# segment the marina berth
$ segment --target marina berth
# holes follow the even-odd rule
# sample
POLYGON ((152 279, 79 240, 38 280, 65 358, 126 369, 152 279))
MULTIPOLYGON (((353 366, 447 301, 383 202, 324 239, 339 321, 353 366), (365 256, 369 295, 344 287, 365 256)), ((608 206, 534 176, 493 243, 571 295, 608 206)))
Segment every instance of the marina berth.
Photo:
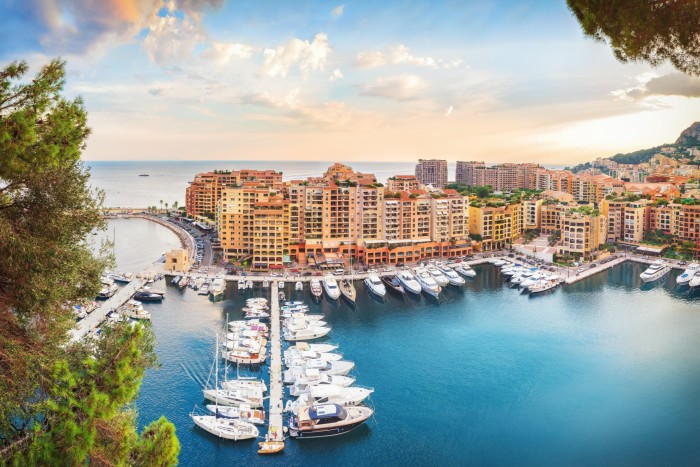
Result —
POLYGON ((376 296, 382 299, 386 294, 386 289, 384 284, 377 274, 371 274, 366 278, 364 279, 364 283, 368 290, 376 296))
POLYGON ((191 414, 191 418, 196 425, 204 430, 221 438, 235 441, 258 438, 259 434, 259 430, 251 423, 246 421, 216 416, 217 415, 195 415, 191 414))
POLYGON ((697 274, 699 274, 698 270, 700 265, 697 263, 690 263, 683 273, 676 277, 677 284, 682 285, 688 284, 697 274))
POLYGON ((207 404, 206 408, 220 418, 237 419, 255 424, 256 425, 264 425, 266 420, 264 410, 260 409, 254 409, 247 405, 243 404, 237 407, 229 406, 207 404))
POLYGON ((645 271, 640 274, 640 278, 645 282, 651 282, 659 279, 664 276, 670 272, 670 268, 666 262, 662 260, 655 260, 645 271))
POLYGON ((315 279, 311 279, 310 284, 310 290, 315 299, 319 299, 321 298, 323 291, 320 280, 313 278, 315 279))
POLYGON ((450 285, 459 287, 465 285, 465 282, 464 278, 460 277, 456 271, 450 267, 440 263, 437 267, 440 271, 447 279, 450 285))
POLYGON ((348 432, 363 424, 375 412, 371 408, 362 406, 350 407, 344 408, 335 404, 323 404, 301 408, 298 415, 290 418, 289 423, 289 433, 291 437, 300 439, 307 438, 334 436, 348 432))
POLYGON ((405 291, 412 293, 416 295, 420 295, 422 289, 421 285, 416 278, 409 270, 403 270, 398 273, 397 278, 403 287, 405 291))
POLYGON ((417 280, 420 285, 423 292, 436 298, 438 298, 441 291, 440 287, 435 281, 431 275, 425 269, 421 268, 415 268, 413 272, 417 280))
POLYGON ((329 298, 333 300, 337 300, 340 296, 341 292, 336 281, 335 277, 331 274, 327 274, 323 279, 322 283, 324 291, 325 291, 329 298))
POLYGON ((384 285, 386 290, 402 297, 405 293, 404 287, 400 281, 396 276, 382 276, 381 279, 384 285))

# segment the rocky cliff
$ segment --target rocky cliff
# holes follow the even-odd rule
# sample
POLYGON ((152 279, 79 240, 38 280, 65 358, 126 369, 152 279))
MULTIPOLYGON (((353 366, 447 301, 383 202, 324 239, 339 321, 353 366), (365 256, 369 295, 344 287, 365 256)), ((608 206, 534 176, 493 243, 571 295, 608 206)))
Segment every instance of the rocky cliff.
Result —
POLYGON ((694 122, 690 127, 683 131, 679 137, 674 144, 685 146, 700 146, 700 122, 694 122))

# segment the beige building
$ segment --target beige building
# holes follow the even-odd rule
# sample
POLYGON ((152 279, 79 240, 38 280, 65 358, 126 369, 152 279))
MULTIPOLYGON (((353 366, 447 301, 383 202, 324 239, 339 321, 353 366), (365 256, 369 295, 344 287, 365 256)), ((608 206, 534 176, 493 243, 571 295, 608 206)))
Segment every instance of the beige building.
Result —
POLYGON ((643 239, 644 233, 648 228, 649 224, 649 212, 650 210, 647 199, 642 199, 635 201, 613 200, 604 199, 601 204, 601 211, 607 223, 607 241, 631 243, 641 243, 643 239))
POLYGON ((606 222, 604 217, 597 213, 589 215, 573 210, 561 215, 560 221, 561 231, 561 237, 558 247, 558 252, 561 254, 579 255, 583 258, 590 258, 600 245, 606 244, 606 222))
POLYGON ((521 201, 523 210, 522 216, 523 226, 523 230, 529 230, 540 229, 541 221, 541 211, 543 200, 541 199, 530 199, 521 201))
POLYGON ((429 184, 435 187, 442 188, 448 183, 448 169, 446 160, 432 159, 420 159, 415 169, 415 176, 422 184, 427 185, 429 184))
POLYGON ((390 177, 387 181, 386 190, 392 192, 405 191, 409 192, 420 188, 420 183, 417 178, 413 175, 395 175, 397 176, 390 177))
POLYGON ((188 251, 184 249, 175 249, 165 253, 165 265, 164 267, 166 272, 176 272, 183 273, 189 271, 191 265, 189 257, 188 251))
POLYGON ((503 248, 509 245, 522 234, 522 205, 519 203, 503 206, 496 206, 490 207, 472 203, 469 207, 469 232, 473 235, 479 235, 481 238, 481 247, 482 251, 489 251, 503 248))

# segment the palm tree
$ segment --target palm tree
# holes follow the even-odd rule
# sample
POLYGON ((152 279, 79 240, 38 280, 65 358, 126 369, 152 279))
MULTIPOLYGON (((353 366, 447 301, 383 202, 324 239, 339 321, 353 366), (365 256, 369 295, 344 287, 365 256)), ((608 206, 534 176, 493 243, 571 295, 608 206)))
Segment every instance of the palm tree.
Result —
POLYGON ((177 210, 178 208, 178 203, 179 205, 178 201, 174 201, 176 202, 173 202, 172 206, 174 210, 177 210))
POLYGON ((162 212, 163 206, 163 200, 160 200, 161 210, 162 212))
POLYGON ((166 201, 165 206, 166 212, 168 209, 168 204, 166 201))

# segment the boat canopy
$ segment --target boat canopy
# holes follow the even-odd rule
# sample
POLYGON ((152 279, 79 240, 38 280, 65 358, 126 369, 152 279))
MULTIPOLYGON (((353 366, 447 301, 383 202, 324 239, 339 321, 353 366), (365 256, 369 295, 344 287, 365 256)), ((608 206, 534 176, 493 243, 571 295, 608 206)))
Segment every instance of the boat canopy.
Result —
POLYGON ((340 406, 336 404, 324 404, 310 407, 308 412, 311 419, 315 420, 331 418, 345 418, 346 413, 344 409, 340 406))

